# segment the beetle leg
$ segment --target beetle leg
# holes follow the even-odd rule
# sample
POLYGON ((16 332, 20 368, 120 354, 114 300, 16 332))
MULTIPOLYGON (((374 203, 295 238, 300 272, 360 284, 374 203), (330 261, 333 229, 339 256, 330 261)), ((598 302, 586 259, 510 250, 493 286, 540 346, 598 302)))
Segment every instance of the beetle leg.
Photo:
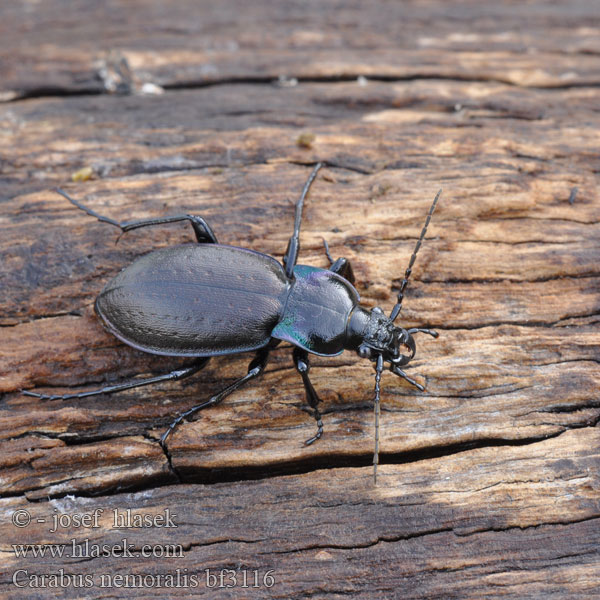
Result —
POLYGON ((342 257, 337 259, 331 266, 329 270, 340 275, 352 284, 356 283, 353 271, 351 264, 347 259, 342 257))
POLYGON ((342 257, 334 261, 330 253, 329 245, 325 238, 323 238, 323 243, 325 248, 325 252, 330 264, 329 270, 343 277, 352 284, 356 282, 351 264, 348 259, 342 257))
POLYGON ((211 228, 202 217, 194 215, 180 215, 158 218, 119 222, 108 217, 102 216, 73 198, 60 188, 55 190, 78 208, 102 222, 108 223, 120 228, 122 233, 142 227, 184 221, 189 221, 193 227, 198 243, 218 243, 215 235, 211 228))
POLYGON ((263 372, 268 361, 270 348, 264 348, 259 351, 248 367, 248 373, 243 377, 236 381, 208 400, 189 409, 181 414, 171 423, 163 434, 160 439, 160 444, 166 452, 166 439, 183 420, 201 410, 210 406, 216 405, 229 395, 249 381, 255 378, 263 372))
POLYGON ((423 391, 426 389, 424 387, 413 379, 408 376, 404 371, 394 365, 390 365, 390 371, 395 374, 401 377, 411 384, 416 387, 421 391, 423 391))
POLYGON ((329 245, 324 237, 323 240, 323 244, 325 247, 325 252, 330 265, 329 270, 334 273, 336 273, 349 281, 354 286, 354 271, 352 270, 352 266, 347 258, 338 258, 337 260, 333 260, 329 251, 329 245))
POLYGON ((50 395, 27 391, 22 391, 23 395, 35 397, 44 400, 65 400, 79 398, 83 398, 103 394, 108 394, 160 382, 170 380, 177 380, 185 378, 195 373, 205 366, 210 357, 204 357, 195 362, 194 364, 186 368, 175 370, 169 373, 145 379, 135 380, 120 384, 110 385, 94 390, 83 392, 60 395, 50 395))
POLYGON ((326 255, 330 263, 332 266, 335 262, 332 257, 330 253, 330 250, 329 245, 326 239, 322 238, 326 255))
POLYGON ((299 199, 296 204, 295 213, 294 229, 292 235, 289 240, 285 255, 283 259, 283 263, 285 268, 287 278, 292 278, 294 267, 297 261, 299 249, 299 236, 302 214, 304 200, 320 168, 323 166, 322 163, 317 163, 306 182, 302 191, 299 199))
POLYGON ((323 427, 322 418, 318 406, 320 400, 309 378, 308 374, 310 369, 310 365, 307 351, 299 348, 294 348, 293 357, 295 365, 302 378, 306 393, 307 400, 314 412, 314 417, 317 423, 317 433, 312 437, 305 441, 305 445, 310 445, 321 437, 323 433, 323 427))

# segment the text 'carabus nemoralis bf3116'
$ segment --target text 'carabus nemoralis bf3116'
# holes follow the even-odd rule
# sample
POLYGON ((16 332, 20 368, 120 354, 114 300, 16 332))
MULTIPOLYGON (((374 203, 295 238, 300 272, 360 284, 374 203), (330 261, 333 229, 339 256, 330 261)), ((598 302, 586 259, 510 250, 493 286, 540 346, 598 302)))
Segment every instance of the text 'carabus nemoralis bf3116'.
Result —
POLYGON ((252 351, 256 353, 245 375, 208 400, 179 414, 159 440, 168 457, 166 439, 179 423, 203 408, 216 404, 264 371, 271 350, 283 340, 294 345, 293 359, 302 381, 317 424, 317 433, 304 443, 310 445, 322 436, 323 428, 318 396, 309 378, 309 353, 325 356, 333 356, 352 349, 375 364, 375 432, 374 475, 376 479, 379 449, 379 409, 381 372, 387 362, 390 371, 423 391, 422 386, 406 375, 402 369, 415 355, 414 333, 423 332, 437 337, 437 333, 428 329, 406 329, 393 325, 401 310, 404 293, 415 260, 441 192, 437 194, 431 206, 400 286, 396 303, 388 318, 379 307, 368 310, 360 306, 350 263, 344 258, 332 259, 325 241, 325 250, 331 263, 329 270, 297 264, 301 220, 304 200, 322 164, 318 162, 311 173, 296 204, 294 227, 282 264, 271 256, 247 249, 219 244, 211 228, 201 216, 185 215, 121 222, 99 215, 61 190, 56 190, 77 207, 99 220, 119 227, 123 233, 137 228, 188 220, 194 229, 197 242, 162 248, 140 257, 108 283, 96 299, 95 308, 109 331, 128 345, 152 354, 196 358, 190 366, 162 375, 108 386, 95 390, 58 396, 25 391, 24 394, 44 399, 71 399, 116 392, 162 381, 182 379, 202 369, 212 356, 252 351))

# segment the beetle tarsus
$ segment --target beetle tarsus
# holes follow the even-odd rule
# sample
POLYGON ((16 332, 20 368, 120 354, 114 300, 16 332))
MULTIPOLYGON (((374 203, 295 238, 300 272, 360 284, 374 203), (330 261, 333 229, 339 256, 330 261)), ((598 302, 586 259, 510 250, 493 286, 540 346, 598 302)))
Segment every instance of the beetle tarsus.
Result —
POLYGON ((308 446, 312 444, 323 436, 323 425, 321 416, 319 411, 316 408, 314 411, 314 415, 317 422, 317 433, 312 437, 304 441, 304 445, 308 446))
POLYGON ((236 381, 208 400, 187 410, 179 415, 168 427, 159 440, 161 446, 166 452, 166 441, 169 436, 183 420, 191 416, 197 412, 207 407, 216 405, 226 397, 251 380, 255 378, 263 372, 267 364, 270 348, 266 348, 259 351, 248 367, 248 373, 243 377, 236 381))
POLYGON ((182 413, 172 422, 170 424, 167 429, 160 438, 159 442, 164 451, 167 452, 166 440, 170 434, 174 431, 179 424, 188 417, 203 409, 216 404, 223 398, 217 400, 218 395, 212 397, 207 401, 199 405, 197 405, 182 413))

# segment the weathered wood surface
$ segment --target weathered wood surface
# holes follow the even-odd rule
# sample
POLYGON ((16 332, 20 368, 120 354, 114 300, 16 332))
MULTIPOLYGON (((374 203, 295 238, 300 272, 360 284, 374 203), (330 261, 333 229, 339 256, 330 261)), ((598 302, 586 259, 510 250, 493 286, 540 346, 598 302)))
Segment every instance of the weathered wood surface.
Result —
MULTIPOLYGON (((132 494, 117 494, 94 499, 66 497, 28 506, 34 523, 27 531, 28 544, 65 544, 69 553, 73 539, 89 539, 88 549, 98 544, 121 545, 126 538, 132 553, 176 543, 184 548, 183 557, 156 560, 123 558, 83 560, 22 560, 7 553, 2 569, 5 573, 20 569, 57 572, 61 566, 71 575, 93 574, 93 598, 115 598, 117 593, 143 597, 216 596, 216 590, 205 590, 206 569, 215 574, 224 569, 258 570, 261 578, 270 570, 276 583, 271 589, 229 590, 233 597, 247 596, 285 598, 353 596, 375 598, 415 597, 446 598, 519 597, 593 597, 597 595, 597 556, 600 533, 597 524, 599 430, 589 427, 534 444, 518 447, 485 448, 403 464, 382 466, 380 486, 374 488, 369 468, 320 470, 309 474, 227 484, 170 486, 132 494), (121 515, 132 506, 137 514, 160 516, 167 506, 177 529, 150 528, 141 530, 113 529, 115 509, 121 515), (83 534, 70 530, 53 532, 52 514, 92 514, 101 508, 96 527, 83 534), (196 589, 177 590, 155 584, 158 574, 176 576, 176 571, 201 578, 196 589), (139 590, 99 587, 113 585, 119 575, 130 577, 130 585, 135 585, 136 577, 146 576, 139 590)), ((7 515, 24 507, 21 500, 13 497, 2 502, 7 515)), ((4 540, 14 540, 14 528, 4 517, 0 529, 4 540)), ((41 597, 64 597, 64 591, 47 590, 41 597)))
POLYGON ((4 3, 1 30, 4 48, 11 50, 2 85, 6 98, 42 95, 54 91, 73 93, 98 93, 104 89, 106 52, 124 51, 138 78, 171 87, 227 81, 269 81, 282 75, 314 79, 355 78, 360 75, 393 79, 435 77, 473 81, 492 80, 527 86, 562 87, 599 84, 600 78, 596 57, 600 51, 597 8, 587 0, 573 0, 567 3, 517 2, 404 2, 399 6, 396 2, 351 0, 341 5, 317 0, 243 3, 215 2, 181 0, 176 3, 153 3, 141 0, 127 2, 95 3, 80 0, 63 5, 57 0, 45 2, 4 3))
POLYGON ((214 597, 214 590, 146 585, 139 589, 99 588, 99 575, 214 571, 225 568, 273 570, 274 587, 230 590, 237 597, 355 597, 368 598, 593 597, 600 572, 599 385, 599 245, 598 161, 600 24, 589 3, 345 3, 342 10, 328 3, 176 3, 112 3, 106 8, 81 1, 59 15, 55 1, 3 6, 0 33, 3 49, 11 49, 0 70, 0 308, 0 473, 1 597, 214 597), (184 224, 132 232, 116 243, 117 231, 76 210, 52 189, 59 184, 103 214, 120 220, 185 212, 203 214, 222 241, 282 256, 291 228, 295 199, 314 161, 327 161, 305 205, 301 262, 325 267, 324 237, 335 255, 351 259, 364 303, 389 308, 434 193, 442 186, 445 191, 415 268, 402 313, 403 323, 437 327, 440 339, 421 338, 411 374, 428 386, 424 395, 388 373, 383 378, 382 475, 376 489, 371 482, 373 368, 348 352, 334 359, 314 358, 311 377, 323 400, 325 437, 308 449, 301 442, 315 432, 288 347, 278 347, 263 378, 180 428, 170 441, 172 468, 156 442, 171 417, 244 374, 249 356, 218 358, 192 379, 86 400, 40 402, 19 394, 20 388, 64 392, 169 369, 180 363, 126 348, 102 329, 91 308, 96 294, 110 277, 141 252, 192 238, 184 224), (15 556, 12 543, 119 543, 125 536, 132 544, 182 544, 184 558, 23 559, 15 556), (19 590, 10 579, 19 567, 33 573, 94 573, 94 588, 19 590), (111 530, 108 515, 113 508, 156 514, 171 510, 178 529, 111 530), (122 57, 129 63, 133 93, 146 81, 169 88, 161 95, 108 95, 102 73, 122 57), (105 508, 100 527, 49 531, 52 515, 90 513, 105 508), (19 508, 31 511, 33 524, 19 530, 9 519, 19 508), (89 165, 95 174, 90 181, 71 183, 72 173, 89 165), (279 75, 301 79, 297 86, 271 85, 279 75), (315 135, 308 148, 298 143, 301 133, 315 135))

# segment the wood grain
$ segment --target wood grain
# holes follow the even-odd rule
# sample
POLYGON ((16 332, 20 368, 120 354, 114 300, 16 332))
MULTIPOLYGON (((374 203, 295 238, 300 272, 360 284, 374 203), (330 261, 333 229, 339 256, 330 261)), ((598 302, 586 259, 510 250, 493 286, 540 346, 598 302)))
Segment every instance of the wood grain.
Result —
POLYGON ((0 69, 0 409, 1 597, 215 597, 203 570, 273 571, 274 587, 228 589, 235 597, 486 598, 589 598, 597 596, 600 490, 598 477, 600 261, 598 183, 598 22, 589 3, 358 2, 200 3, 74 2, 66 13, 52 0, 1 8, 0 37, 10 51, 0 69), (191 379, 87 399, 45 402, 19 394, 23 388, 59 394, 175 369, 182 361, 143 354, 121 344, 101 327, 91 306, 105 282, 136 257, 152 249, 193 239, 186 224, 130 232, 119 240, 117 230, 78 211, 53 189, 59 185, 100 213, 121 220, 188 212, 206 217, 221 241, 282 257, 292 225, 294 203, 314 161, 326 161, 305 205, 300 262, 326 267, 323 240, 352 262, 363 304, 390 309, 431 201, 440 186, 444 191, 409 284, 401 318, 405 326, 432 326, 441 333, 438 341, 422 335, 409 373, 428 388, 424 394, 386 372, 382 381, 381 477, 376 488, 372 483, 373 367, 351 354, 312 360, 311 378, 322 399, 325 435, 316 445, 302 445, 315 429, 287 344, 276 349, 263 378, 178 429, 170 440, 171 465, 157 442, 171 418, 245 374, 250 355, 218 358, 191 379), (109 554, 93 559, 17 557, 12 544, 118 544, 125 536, 134 546, 182 544, 183 556, 130 559, 109 554), (173 589, 152 579, 140 587, 100 586, 100 575, 169 574, 180 568, 201 576, 201 586, 173 589), (93 588, 17 588, 11 579, 16 570, 55 574, 60 570, 93 577, 93 588), (143 514, 176 514, 177 528, 110 529, 112 509, 143 514), (50 532, 52 515, 90 514, 104 508, 99 528, 69 526, 50 532), (29 510, 32 524, 21 529, 10 522, 16 510, 29 510), (91 166, 92 178, 75 183, 72 175, 91 166), (163 94, 144 93, 144 82, 163 87, 163 94), (121 93, 107 93, 116 80, 121 93))
MULTIPOLYGON (((383 465, 380 485, 373 488, 370 469, 323 469, 303 475, 210 485, 179 485, 95 498, 67 497, 29 505, 32 520, 45 519, 27 529, 29 544, 64 544, 68 554, 75 544, 122 546, 124 538, 134 554, 146 547, 159 547, 177 554, 182 547, 182 556, 161 559, 159 567, 151 558, 98 557, 92 566, 78 558, 49 561, 43 566, 56 572, 61 565, 70 575, 91 574, 94 584, 94 597, 112 597, 117 589, 101 589, 102 577, 121 575, 135 585, 135 576, 147 576, 146 583, 126 594, 155 597, 182 596, 214 597, 215 591, 206 588, 206 569, 216 573, 223 569, 271 572, 276 582, 272 588, 236 590, 247 597, 336 597, 344 594, 373 597, 459 597, 506 596, 537 597, 542 593, 594 597, 596 590, 598 533, 599 439, 597 427, 569 431, 555 438, 519 447, 490 447, 396 465, 383 465), (164 517, 166 508, 176 528, 115 529, 114 513, 164 517), (53 533, 52 514, 92 514, 99 509, 97 526, 84 533, 68 527, 53 533), (157 577, 177 572, 198 577, 202 584, 179 589, 152 586, 157 577)), ((4 590, 8 590, 7 575, 19 569, 40 572, 40 560, 15 559, 8 551, 2 566, 4 590)), ((23 506, 19 498, 2 499, 3 509, 9 513, 23 506)), ((14 540, 14 528, 3 520, 0 529, 4 539, 14 540)), ((46 597, 63 597, 64 590, 48 590, 46 597)), ((17 582, 27 581, 25 574, 19 573, 17 582)))

